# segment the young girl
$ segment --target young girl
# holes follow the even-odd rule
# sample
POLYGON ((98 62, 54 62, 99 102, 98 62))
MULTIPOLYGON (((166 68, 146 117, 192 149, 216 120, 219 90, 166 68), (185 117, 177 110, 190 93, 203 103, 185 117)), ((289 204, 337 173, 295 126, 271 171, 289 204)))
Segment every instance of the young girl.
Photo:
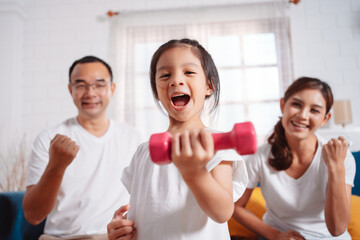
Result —
POLYGON ((140 145, 132 160, 130 166, 123 172, 122 181, 130 194, 130 204, 121 208, 115 213, 114 218, 108 225, 108 234, 110 240, 119 237, 125 239, 153 239, 195 239, 212 239, 216 240, 230 239, 227 225, 227 221, 232 215, 234 208, 234 201, 240 197, 247 184, 247 177, 245 165, 234 150, 220 151, 214 155, 213 140, 211 134, 206 128, 201 119, 201 114, 206 99, 213 100, 212 111, 217 107, 220 87, 217 70, 209 53, 195 40, 183 39, 181 40, 172 40, 162 45, 154 54, 151 62, 150 73, 151 84, 154 96, 163 106, 168 114, 170 123, 168 130, 173 136, 171 145, 172 153, 172 163, 167 165, 157 165, 152 162, 149 156, 148 142, 140 145), (123 213, 129 209, 128 220, 122 218, 123 213), (233 167, 233 161, 237 161, 237 168, 233 167), (233 195, 233 180, 235 190, 233 195))
POLYGON ((249 184, 243 196, 236 202, 234 214, 235 219, 253 231, 267 239, 352 239, 346 229, 350 219, 350 204, 351 190, 355 173, 355 162, 353 157, 347 149, 348 145, 347 141, 342 137, 327 142, 314 132, 320 127, 324 126, 330 117, 330 111, 333 101, 333 97, 330 87, 326 83, 314 78, 303 77, 294 82, 287 90, 280 102, 282 116, 276 125, 272 134, 268 139, 268 143, 259 148, 257 153, 247 158, 246 162, 249 178, 249 184), (262 221, 244 208, 258 182, 266 202, 267 211, 262 221))

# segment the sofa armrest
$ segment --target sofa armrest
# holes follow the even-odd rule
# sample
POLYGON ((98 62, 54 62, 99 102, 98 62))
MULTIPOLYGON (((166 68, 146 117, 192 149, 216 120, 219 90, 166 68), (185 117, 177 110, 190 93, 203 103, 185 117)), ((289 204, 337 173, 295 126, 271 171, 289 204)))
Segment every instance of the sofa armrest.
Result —
POLYGON ((45 225, 45 220, 40 224, 35 226, 28 223, 24 217, 22 203, 25 191, 21 191, 17 192, 6 192, 0 193, 0 239, 9 240, 17 239, 21 240, 22 239, 37 240, 42 233, 45 225))
POLYGON ((354 187, 352 189, 352 194, 355 195, 360 196, 360 151, 356 151, 358 152, 352 152, 353 155, 355 159, 356 169, 356 171, 354 181, 354 187))
POLYGON ((360 239, 360 196, 352 195, 351 200, 351 219, 348 228, 348 230, 352 238, 352 239, 357 240, 355 239, 360 239))

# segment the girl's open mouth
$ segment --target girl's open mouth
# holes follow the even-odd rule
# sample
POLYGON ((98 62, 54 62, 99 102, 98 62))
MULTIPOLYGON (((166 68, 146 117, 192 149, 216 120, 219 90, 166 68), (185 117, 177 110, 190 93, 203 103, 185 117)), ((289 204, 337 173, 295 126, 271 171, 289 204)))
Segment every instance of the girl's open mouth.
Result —
POLYGON ((176 107, 182 107, 187 105, 190 100, 190 96, 186 94, 183 94, 179 95, 171 97, 172 104, 176 107))

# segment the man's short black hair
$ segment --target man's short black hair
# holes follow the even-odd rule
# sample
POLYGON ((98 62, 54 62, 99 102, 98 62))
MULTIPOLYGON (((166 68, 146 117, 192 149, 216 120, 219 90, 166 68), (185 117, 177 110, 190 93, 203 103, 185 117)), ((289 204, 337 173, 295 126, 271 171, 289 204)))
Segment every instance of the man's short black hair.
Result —
POLYGON ((73 70, 77 64, 86 63, 90 63, 99 62, 103 64, 107 69, 110 75, 111 83, 113 80, 112 70, 111 67, 106 62, 99 58, 94 56, 86 56, 82 58, 75 61, 71 66, 69 70, 69 83, 71 83, 70 77, 71 79, 71 74, 73 70))

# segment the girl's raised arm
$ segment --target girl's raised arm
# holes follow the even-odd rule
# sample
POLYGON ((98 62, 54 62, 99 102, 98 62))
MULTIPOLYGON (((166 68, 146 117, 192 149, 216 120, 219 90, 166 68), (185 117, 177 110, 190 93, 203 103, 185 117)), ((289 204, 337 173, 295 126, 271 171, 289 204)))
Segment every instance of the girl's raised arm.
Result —
POLYGON ((212 136, 210 132, 204 129, 200 130, 194 130, 186 131, 180 134, 175 134, 173 138, 172 147, 172 158, 173 162, 177 167, 181 173, 183 178, 194 195, 199 205, 205 213, 215 221, 221 223, 226 222, 232 215, 234 207, 232 192, 232 162, 223 161, 210 172, 206 169, 206 165, 210 159, 214 156, 214 149, 212 136))

